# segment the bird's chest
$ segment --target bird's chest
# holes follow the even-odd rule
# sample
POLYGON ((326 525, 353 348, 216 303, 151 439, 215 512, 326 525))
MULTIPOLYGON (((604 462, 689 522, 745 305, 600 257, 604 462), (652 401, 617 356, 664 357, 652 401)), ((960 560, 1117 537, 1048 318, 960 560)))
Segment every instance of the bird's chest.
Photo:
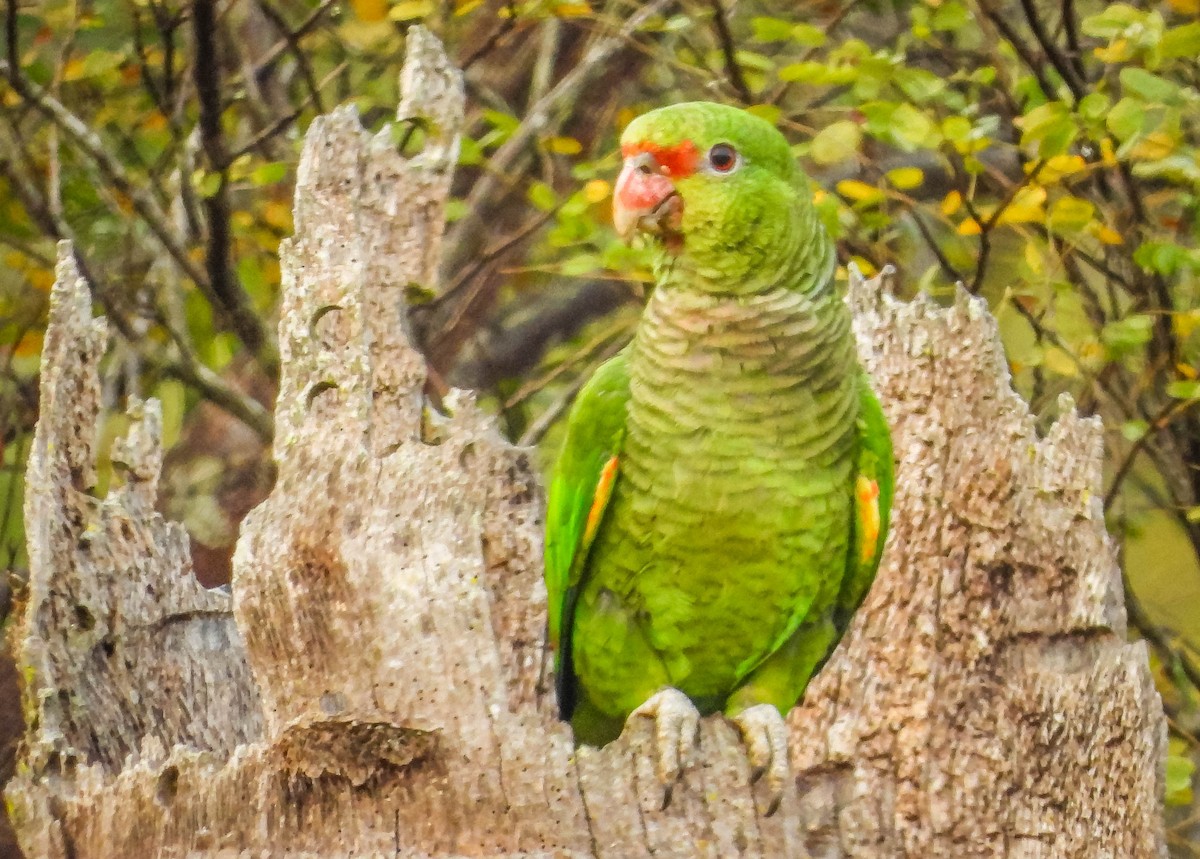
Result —
MULTIPOLYGON (((845 435, 831 424, 843 418, 854 380, 850 373, 837 373, 837 352, 844 349, 809 308, 784 305, 746 307, 739 303, 672 304, 665 300, 649 306, 631 356, 631 387, 622 475, 642 527, 653 527, 662 504, 680 504, 707 518, 722 517, 721 528, 761 533, 777 510, 784 518, 821 480, 821 473, 839 457, 830 447, 831 436, 845 435)), ((848 448, 833 438, 833 448, 848 448)))

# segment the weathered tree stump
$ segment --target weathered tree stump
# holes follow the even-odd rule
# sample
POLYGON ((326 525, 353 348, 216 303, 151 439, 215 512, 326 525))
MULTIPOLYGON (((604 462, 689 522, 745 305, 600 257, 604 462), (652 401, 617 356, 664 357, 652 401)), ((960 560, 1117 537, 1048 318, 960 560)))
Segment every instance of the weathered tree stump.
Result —
POLYGON ((431 35, 412 28, 398 121, 419 117, 430 138, 422 155, 402 158, 389 135, 369 136, 348 108, 315 121, 308 133, 296 189, 296 236, 281 249, 285 287, 279 338, 283 363, 274 451, 280 475, 272 496, 248 517, 237 549, 232 599, 195 584, 182 530, 152 512, 161 457, 157 405, 134 403, 132 431, 115 453, 126 482, 102 501, 91 497, 99 360, 106 337, 66 246, 62 247, 43 362, 41 418, 28 470, 26 514, 32 581, 17 635, 29 726, 21 767, 6 796, 29 856, 475 856, 1154 857, 1164 855, 1160 805, 1165 724, 1140 643, 1127 644, 1119 574, 1099 505, 1101 428, 1069 408, 1043 441, 1010 384, 993 321, 980 301, 961 294, 952 308, 890 299, 879 282, 850 278, 861 352, 892 420, 900 472, 893 530, 878 583, 842 647, 791 719, 797 782, 774 817, 761 818, 738 736, 719 716, 703 720, 700 744, 668 810, 656 808, 648 725, 637 725, 605 750, 573 749, 568 727, 554 719, 546 675, 540 524, 542 496, 527 453, 505 443, 468 394, 455 392, 445 419, 428 410, 422 395, 426 366, 407 335, 405 288, 433 283, 462 106, 461 80, 431 35))

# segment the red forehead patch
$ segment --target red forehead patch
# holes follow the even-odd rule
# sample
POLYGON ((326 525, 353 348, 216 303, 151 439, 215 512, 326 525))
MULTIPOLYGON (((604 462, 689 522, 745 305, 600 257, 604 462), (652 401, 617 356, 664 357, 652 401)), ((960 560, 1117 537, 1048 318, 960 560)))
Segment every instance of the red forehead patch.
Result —
POLYGON ((644 153, 650 153, 671 178, 680 178, 694 173, 699 159, 698 149, 692 141, 685 140, 672 146, 664 146, 644 141, 626 144, 621 147, 622 156, 626 158, 644 153))

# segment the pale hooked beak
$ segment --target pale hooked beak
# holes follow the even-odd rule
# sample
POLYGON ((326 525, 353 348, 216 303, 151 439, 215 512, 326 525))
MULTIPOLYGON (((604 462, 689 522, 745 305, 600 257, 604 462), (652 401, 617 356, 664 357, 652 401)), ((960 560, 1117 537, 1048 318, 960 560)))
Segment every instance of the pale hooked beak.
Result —
POLYGON ((651 153, 643 152, 625 158, 614 192, 613 219, 617 233, 628 242, 638 230, 665 238, 678 232, 682 211, 682 200, 670 179, 651 153))

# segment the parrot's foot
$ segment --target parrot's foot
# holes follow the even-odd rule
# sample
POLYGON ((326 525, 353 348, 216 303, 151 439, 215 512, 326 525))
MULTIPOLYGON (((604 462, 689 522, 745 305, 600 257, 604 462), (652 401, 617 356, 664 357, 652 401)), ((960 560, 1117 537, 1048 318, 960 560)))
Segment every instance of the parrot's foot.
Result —
POLYGON ((700 715, 689 698, 677 689, 668 687, 657 692, 629 715, 626 724, 639 717, 655 719, 656 769, 659 783, 662 789, 662 799, 660 809, 665 809, 670 803, 674 787, 691 761, 692 751, 698 742, 700 715))
POLYGON ((785 786, 791 774, 788 746, 788 732, 786 723, 776 707, 770 704, 760 704, 745 709, 730 718, 739 731, 746 746, 751 769, 751 784, 757 783, 766 774, 768 801, 763 817, 770 817, 777 811, 781 803, 785 786))

